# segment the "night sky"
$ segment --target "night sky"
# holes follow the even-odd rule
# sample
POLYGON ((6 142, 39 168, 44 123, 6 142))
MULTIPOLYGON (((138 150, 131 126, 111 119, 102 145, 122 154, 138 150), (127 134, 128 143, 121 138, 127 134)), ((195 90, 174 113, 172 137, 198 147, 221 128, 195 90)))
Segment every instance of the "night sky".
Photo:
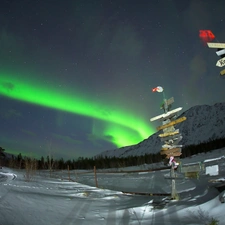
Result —
POLYGON ((210 29, 216 36, 215 42, 225 42, 225 27, 224 0, 113 0, 2 0, 0 9, 0 146, 10 153, 26 155, 36 157, 51 155, 55 158, 74 159, 78 157, 91 157, 103 151, 138 143, 152 135, 156 130, 156 123, 151 123, 149 119, 161 113, 160 106, 163 99, 162 93, 152 92, 152 87, 163 86, 166 98, 175 97, 174 108, 182 106, 184 111, 195 105, 212 104, 225 101, 225 80, 219 76, 220 68, 214 66, 219 58, 215 53, 216 49, 209 49, 199 38, 199 30, 210 29))

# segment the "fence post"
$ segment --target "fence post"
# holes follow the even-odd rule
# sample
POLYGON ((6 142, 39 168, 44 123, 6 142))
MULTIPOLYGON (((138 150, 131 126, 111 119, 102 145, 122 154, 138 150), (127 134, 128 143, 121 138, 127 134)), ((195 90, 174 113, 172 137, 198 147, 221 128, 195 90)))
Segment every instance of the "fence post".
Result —
POLYGON ((70 182, 70 172, 69 165, 67 165, 68 171, 68 176, 70 182))
POLYGON ((95 182, 97 188, 98 188, 98 184, 96 172, 96 166, 94 166, 94 170, 95 182))
POLYGON ((76 181, 78 181, 78 176, 76 170, 74 171, 75 173, 76 181))

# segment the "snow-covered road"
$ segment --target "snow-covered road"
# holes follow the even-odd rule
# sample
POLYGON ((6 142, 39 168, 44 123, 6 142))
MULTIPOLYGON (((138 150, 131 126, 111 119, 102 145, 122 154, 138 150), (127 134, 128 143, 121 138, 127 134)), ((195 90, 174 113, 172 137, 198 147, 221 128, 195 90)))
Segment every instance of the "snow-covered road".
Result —
POLYGON ((180 224, 193 223, 193 217, 187 215, 194 213, 203 204, 213 204, 215 209, 220 203, 217 197, 217 190, 213 188, 209 188, 206 177, 202 177, 200 180, 176 179, 176 185, 177 189, 180 194, 180 201, 169 201, 163 196, 143 196, 125 195, 120 191, 134 191, 158 193, 170 193, 171 189, 171 180, 164 177, 168 175, 169 171, 158 171, 147 173, 98 174, 98 180, 99 188, 94 187, 95 185, 93 174, 84 174, 77 177, 78 182, 72 182, 64 181, 58 178, 50 178, 48 172, 37 173, 33 180, 29 182, 24 181, 24 171, 20 170, 6 170, 0 174, 0 224, 9 225, 11 224, 16 225, 30 224, 34 225, 55 224, 63 225, 76 224, 106 224, 110 225, 119 224, 180 224))

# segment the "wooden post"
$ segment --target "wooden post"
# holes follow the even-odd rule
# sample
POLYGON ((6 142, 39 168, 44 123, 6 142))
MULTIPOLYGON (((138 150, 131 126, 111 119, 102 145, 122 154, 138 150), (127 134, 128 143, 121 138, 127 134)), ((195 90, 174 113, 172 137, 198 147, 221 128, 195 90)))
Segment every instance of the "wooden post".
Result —
POLYGON ((69 165, 67 166, 68 170, 68 178, 70 182, 70 172, 69 165))
POLYGON ((171 171, 172 185, 171 183, 172 187, 171 194, 171 198, 174 199, 176 198, 176 187, 175 178, 175 174, 173 166, 171 166, 171 171))
POLYGON ((98 184, 96 172, 96 166, 94 166, 94 173, 96 186, 98 189, 98 184))
POLYGON ((76 170, 73 172, 75 172, 76 182, 78 180, 78 176, 76 170))

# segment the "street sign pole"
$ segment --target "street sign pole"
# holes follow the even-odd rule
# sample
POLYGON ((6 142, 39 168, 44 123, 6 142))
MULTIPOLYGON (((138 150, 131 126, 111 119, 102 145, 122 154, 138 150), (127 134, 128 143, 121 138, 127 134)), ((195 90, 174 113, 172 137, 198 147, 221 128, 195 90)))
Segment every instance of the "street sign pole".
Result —
MULTIPOLYGON (((164 143, 160 152, 161 155, 166 155, 166 158, 171 159, 175 157, 179 157, 182 153, 181 152, 181 148, 182 146, 177 145, 178 143, 182 138, 182 137, 179 133, 179 129, 175 129, 174 126, 175 125, 182 122, 186 120, 186 117, 182 117, 177 119, 176 120, 177 114, 180 110, 180 108, 173 110, 172 109, 173 113, 169 111, 170 109, 169 105, 170 105, 174 102, 173 98, 166 100, 164 91, 160 91, 163 92, 163 100, 164 102, 162 107, 164 110, 164 114, 151 118, 150 121, 162 120, 162 125, 158 127, 157 126, 157 130, 163 130, 163 134, 159 134, 159 136, 162 140, 164 143)), ((175 166, 173 161, 171 164, 171 172, 172 184, 171 197, 172 199, 176 199, 177 191, 176 193, 175 172, 174 170, 178 167, 177 166, 176 164, 175 166)), ((159 90, 163 90, 162 88, 159 90)))

